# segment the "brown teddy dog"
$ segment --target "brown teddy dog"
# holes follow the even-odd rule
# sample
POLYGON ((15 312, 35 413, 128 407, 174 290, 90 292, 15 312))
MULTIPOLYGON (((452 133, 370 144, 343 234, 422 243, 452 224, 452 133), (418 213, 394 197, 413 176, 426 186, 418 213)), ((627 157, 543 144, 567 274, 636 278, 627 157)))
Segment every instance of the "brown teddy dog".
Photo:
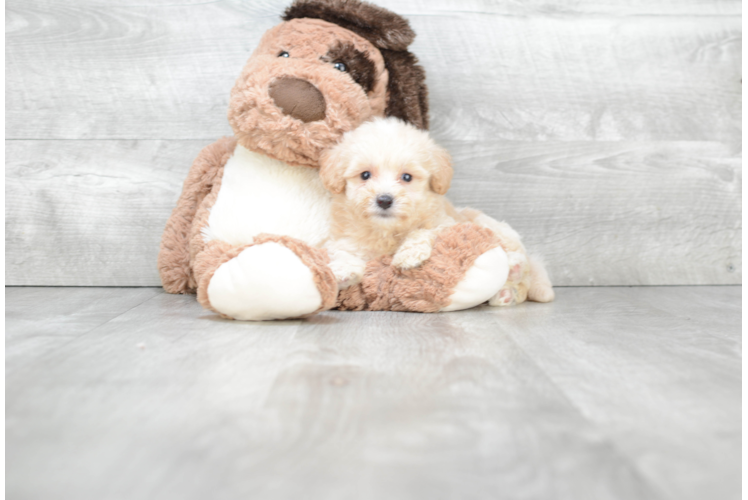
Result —
POLYGON ((508 273, 507 258, 498 238, 488 229, 471 224, 454 226, 437 237, 431 259, 416 269, 404 270, 393 268, 387 257, 369 263, 362 282, 339 293, 326 251, 320 248, 330 237, 330 196, 320 180, 317 169, 321 152, 335 145, 344 133, 375 117, 394 116, 425 130, 428 126, 427 92, 422 69, 407 48, 415 36, 405 19, 380 7, 354 0, 297 0, 286 10, 282 23, 266 32, 232 89, 228 117, 236 136, 218 141, 201 151, 184 182, 183 191, 164 231, 158 265, 164 289, 171 293, 197 293, 201 305, 231 319, 256 320, 302 317, 330 308, 432 312, 462 309, 485 302, 499 290, 508 273))

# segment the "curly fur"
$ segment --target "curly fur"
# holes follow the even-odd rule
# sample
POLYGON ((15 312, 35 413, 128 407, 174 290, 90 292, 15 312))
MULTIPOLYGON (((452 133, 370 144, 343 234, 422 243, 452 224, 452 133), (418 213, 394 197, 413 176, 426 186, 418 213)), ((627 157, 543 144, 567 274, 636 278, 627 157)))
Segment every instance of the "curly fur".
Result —
POLYGON ((402 271, 418 267, 430 258, 435 240, 440 231, 461 222, 472 222, 492 230, 497 241, 507 253, 510 269, 507 281, 497 295, 489 301, 493 305, 510 305, 527 300, 548 301, 553 299, 552 287, 542 264, 530 260, 518 234, 506 223, 497 221, 474 209, 456 210, 444 195, 452 178, 451 157, 431 139, 427 133, 394 118, 385 118, 366 123, 354 131, 347 133, 336 147, 323 154, 320 175, 326 187, 333 193, 332 216, 332 240, 326 245, 333 259, 332 266, 342 287, 353 285, 362 279, 365 261, 384 255, 393 257, 390 264, 402 271), (384 195, 389 196, 392 203, 385 208, 378 206, 376 199, 384 195), (406 173, 409 177, 408 181, 401 179, 406 173))
POLYGON ((451 219, 447 211, 456 214, 443 196, 449 187, 452 176, 451 158, 448 152, 439 146, 424 132, 395 118, 373 120, 346 134, 337 146, 325 152, 321 158, 320 177, 327 188, 333 192, 332 219, 331 233, 334 237, 350 240, 360 249, 366 249, 366 259, 386 254, 393 254, 409 234, 418 229, 433 229, 451 219), (377 206, 376 198, 384 193, 394 198, 393 206, 384 211, 377 206), (360 176, 365 170, 371 177, 365 181, 360 176), (408 182, 401 180, 405 173, 412 177, 408 182))

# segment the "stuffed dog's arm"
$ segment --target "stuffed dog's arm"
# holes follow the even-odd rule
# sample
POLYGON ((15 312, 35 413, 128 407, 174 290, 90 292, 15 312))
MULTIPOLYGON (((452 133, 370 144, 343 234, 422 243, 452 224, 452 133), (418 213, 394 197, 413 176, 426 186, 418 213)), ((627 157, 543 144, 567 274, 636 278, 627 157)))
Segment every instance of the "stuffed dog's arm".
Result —
POLYGON ((544 266, 540 260, 530 257, 522 243, 519 234, 505 222, 501 222, 475 209, 465 208, 460 210, 460 215, 465 218, 490 229, 494 232, 507 254, 509 272, 506 283, 498 293, 488 301, 491 306, 504 306, 522 303, 527 299, 538 302, 551 302, 555 296, 552 285, 544 266))
POLYGON ((225 137, 202 149, 194 162, 184 182, 182 192, 176 206, 167 222, 162 238, 158 260, 158 268, 164 289, 169 293, 195 293, 196 285, 190 262, 190 235, 195 214, 202 201, 213 188, 214 184, 221 176, 223 167, 233 153, 236 143, 234 137, 225 137))

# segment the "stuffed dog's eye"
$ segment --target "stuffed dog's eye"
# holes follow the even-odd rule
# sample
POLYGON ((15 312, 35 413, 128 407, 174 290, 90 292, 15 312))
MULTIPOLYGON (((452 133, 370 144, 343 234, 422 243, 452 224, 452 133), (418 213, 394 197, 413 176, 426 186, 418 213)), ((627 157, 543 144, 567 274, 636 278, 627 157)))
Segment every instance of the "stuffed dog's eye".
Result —
POLYGON ((365 171, 359 176, 364 180, 368 180, 371 176, 371 175, 369 171, 365 171))
POLYGON ((347 71, 347 68, 345 64, 341 62, 337 62, 332 66, 336 69, 343 72, 347 71))
POLYGON ((404 174, 402 174, 401 179, 406 182, 410 182, 412 180, 412 176, 410 174, 406 173, 404 174))
POLYGON ((290 57, 289 53, 285 51, 283 51, 278 54, 278 57, 283 57, 287 58, 290 57))

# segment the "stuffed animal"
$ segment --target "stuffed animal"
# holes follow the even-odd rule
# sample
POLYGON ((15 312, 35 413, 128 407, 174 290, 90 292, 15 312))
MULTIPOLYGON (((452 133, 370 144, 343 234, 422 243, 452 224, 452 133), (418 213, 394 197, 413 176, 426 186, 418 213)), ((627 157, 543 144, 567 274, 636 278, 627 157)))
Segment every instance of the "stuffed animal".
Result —
POLYGON ((415 36, 405 18, 368 3, 355 0, 297 0, 286 10, 281 23, 265 33, 231 90, 228 118, 235 136, 218 140, 201 151, 187 175, 180 198, 164 230, 158 262, 162 284, 168 293, 196 293, 199 303, 225 317, 243 320, 261 320, 305 317, 327 309, 378 310, 430 312, 465 309, 483 303, 496 295, 509 274, 507 255, 494 232, 482 225, 468 223, 455 225, 437 236, 430 259, 417 268, 404 270, 393 267, 387 257, 368 262, 362 282, 339 292, 326 250, 321 248, 330 235, 330 195, 317 175, 321 152, 335 145, 346 132, 375 117, 394 116, 421 129, 428 129, 428 106, 424 72, 408 49, 415 36))

